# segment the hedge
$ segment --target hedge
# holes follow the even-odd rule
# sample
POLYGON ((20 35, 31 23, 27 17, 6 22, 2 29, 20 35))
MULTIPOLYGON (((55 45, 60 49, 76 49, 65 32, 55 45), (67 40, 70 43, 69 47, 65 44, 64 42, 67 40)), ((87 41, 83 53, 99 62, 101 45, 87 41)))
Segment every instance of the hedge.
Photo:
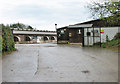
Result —
POLYGON ((12 32, 9 26, 4 26, 2 23, 2 51, 3 53, 6 52, 15 50, 15 46, 14 39, 12 32))
POLYGON ((108 41, 109 42, 104 43, 103 41, 102 46, 103 48, 110 47, 116 47, 116 48, 120 47, 120 32, 116 34, 113 39, 108 41))

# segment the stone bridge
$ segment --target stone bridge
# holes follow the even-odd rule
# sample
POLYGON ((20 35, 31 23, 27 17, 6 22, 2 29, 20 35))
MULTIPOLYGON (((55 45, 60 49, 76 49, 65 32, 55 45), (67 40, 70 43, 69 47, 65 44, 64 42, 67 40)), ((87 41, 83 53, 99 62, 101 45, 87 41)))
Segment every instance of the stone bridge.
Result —
POLYGON ((38 31, 30 31, 26 30, 28 31, 24 30, 13 30, 14 40, 16 43, 38 43, 51 42, 56 42, 57 40, 57 36, 56 32, 52 32, 50 31, 51 32, 46 31, 48 32, 38 31))

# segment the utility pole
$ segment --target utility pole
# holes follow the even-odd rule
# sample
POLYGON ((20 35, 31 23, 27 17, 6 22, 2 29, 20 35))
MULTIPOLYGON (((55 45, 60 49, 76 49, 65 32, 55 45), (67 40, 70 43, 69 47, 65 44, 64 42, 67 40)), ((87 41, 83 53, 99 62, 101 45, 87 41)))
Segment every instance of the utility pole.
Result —
POLYGON ((101 46, 101 27, 99 28, 100 32, 100 48, 101 46))
POLYGON ((55 27, 57 35, 57 44, 58 42, 58 37, 57 28, 57 24, 55 24, 55 27))
POLYGON ((55 24, 55 28, 57 32, 57 24, 55 24))

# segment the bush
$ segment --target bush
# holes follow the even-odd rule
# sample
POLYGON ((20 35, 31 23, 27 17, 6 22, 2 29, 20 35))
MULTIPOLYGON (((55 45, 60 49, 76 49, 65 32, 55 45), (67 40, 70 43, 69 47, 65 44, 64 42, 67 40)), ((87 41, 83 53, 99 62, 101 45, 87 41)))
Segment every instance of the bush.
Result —
POLYGON ((104 43, 102 43, 102 47, 105 48, 106 48, 106 44, 104 43))
POLYGON ((9 26, 6 26, 2 25, 2 52, 12 51, 15 50, 15 45, 13 35, 11 30, 9 26))
POLYGON ((110 41, 108 35, 106 35, 106 42, 109 42, 110 41))
MULTIPOLYGON (((101 46, 101 47, 106 48, 116 48, 120 47, 120 33, 117 33, 111 41, 108 37, 108 35, 106 35, 106 42, 103 42, 101 46)), ((98 42, 93 44, 96 46, 100 45, 100 42, 98 42)))
POLYGON ((99 46, 101 43, 102 42, 98 42, 94 43, 95 46, 99 46))
POLYGON ((120 41, 119 43, 120 40, 111 40, 108 44, 109 47, 116 46, 120 45, 120 41))
POLYGON ((114 38, 115 40, 120 39, 120 32, 118 33, 114 36, 114 38))

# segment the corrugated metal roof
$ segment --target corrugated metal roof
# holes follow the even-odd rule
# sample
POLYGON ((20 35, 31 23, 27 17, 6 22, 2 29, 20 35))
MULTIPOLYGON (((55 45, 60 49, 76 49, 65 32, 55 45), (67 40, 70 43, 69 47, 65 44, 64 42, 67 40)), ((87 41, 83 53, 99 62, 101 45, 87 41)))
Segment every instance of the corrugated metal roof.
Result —
POLYGON ((67 27, 69 28, 89 28, 93 26, 93 24, 82 24, 80 25, 71 25, 67 27))
POLYGON ((80 24, 78 25, 71 25, 60 28, 57 29, 68 28, 89 28, 93 27, 93 24, 80 24))

